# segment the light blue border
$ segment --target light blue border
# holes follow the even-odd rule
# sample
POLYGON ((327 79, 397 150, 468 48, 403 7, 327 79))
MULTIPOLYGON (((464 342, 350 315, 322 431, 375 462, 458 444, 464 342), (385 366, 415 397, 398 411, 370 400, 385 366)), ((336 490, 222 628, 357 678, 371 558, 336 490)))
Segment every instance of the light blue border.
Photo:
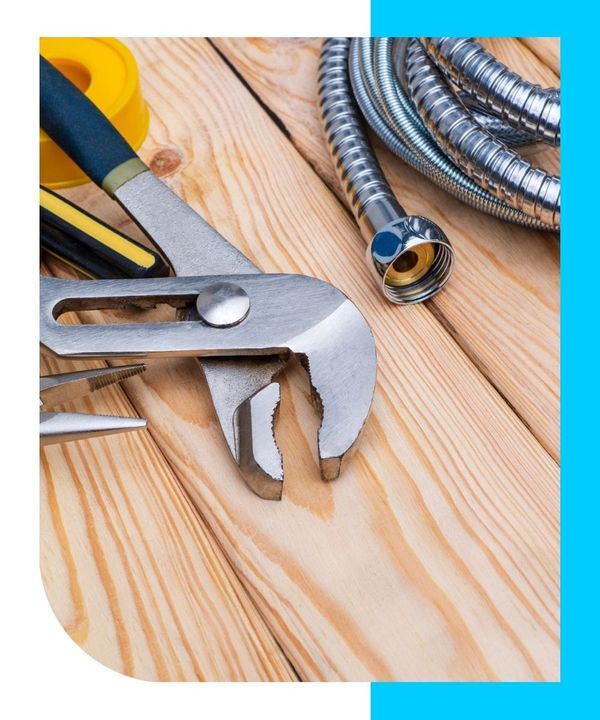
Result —
POLYGON ((600 673, 599 617, 600 611, 598 537, 600 533, 600 421, 600 395, 598 379, 600 372, 600 284, 596 252, 597 234, 595 216, 599 202, 594 199, 598 182, 598 105, 597 56, 593 33, 587 33, 598 13, 574 3, 537 2, 500 3, 487 0, 476 3, 430 0, 408 3, 389 0, 371 0, 371 31, 373 35, 561 36, 562 131, 561 170, 563 185, 561 252, 561 440, 562 462, 561 491, 561 565, 562 583, 561 606, 561 681, 557 683, 373 683, 371 717, 375 720, 405 717, 450 719, 507 720, 592 717, 599 705, 594 688, 600 673))

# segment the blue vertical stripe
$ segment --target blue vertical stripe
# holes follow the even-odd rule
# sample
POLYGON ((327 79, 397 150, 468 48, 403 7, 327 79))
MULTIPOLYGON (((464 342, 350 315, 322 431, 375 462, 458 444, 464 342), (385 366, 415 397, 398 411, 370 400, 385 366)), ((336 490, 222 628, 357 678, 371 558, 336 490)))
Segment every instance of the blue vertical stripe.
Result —
POLYGON ((507 4, 495 2, 463 3, 433 0, 409 3, 387 0, 371 0, 371 34, 381 36, 426 35, 511 36, 561 36, 562 167, 561 300, 561 438, 562 465, 561 484, 561 566, 562 570, 561 615, 561 681, 557 683, 373 683, 371 690, 371 717, 375 720, 406 717, 466 720, 580 718, 597 715, 599 704, 593 691, 599 668, 600 560, 598 537, 600 533, 600 425, 598 418, 600 407, 600 323, 598 281, 595 274, 600 267, 596 254, 600 225, 595 216, 600 202, 595 198, 600 176, 597 129, 600 119, 598 108, 597 54, 593 34, 585 31, 593 25, 596 12, 556 2, 507 4))

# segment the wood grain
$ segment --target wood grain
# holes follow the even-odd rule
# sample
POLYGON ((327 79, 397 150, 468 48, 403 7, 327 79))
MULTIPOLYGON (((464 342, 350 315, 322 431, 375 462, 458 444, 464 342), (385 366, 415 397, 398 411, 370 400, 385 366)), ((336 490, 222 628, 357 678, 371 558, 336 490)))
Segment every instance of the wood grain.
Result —
MULTIPOLYGON (((390 183, 407 212, 426 215, 439 224, 447 233, 455 247, 457 258, 455 274, 447 289, 428 305, 470 358, 506 399, 553 457, 559 457, 558 417, 559 413, 559 251, 556 237, 507 225, 466 207, 401 162, 377 142, 377 154, 390 183)), ((346 205, 323 140, 317 105, 316 73, 321 39, 290 40, 255 38, 243 41, 236 39, 214 39, 214 43, 250 86, 281 120, 297 149, 346 205)), ((514 39, 485 39, 486 46, 501 60, 530 79, 547 84, 558 84, 558 78, 528 49, 514 39)), ((558 150, 537 144, 526 152, 531 161, 558 173, 558 150)))
MULTIPOLYGON (((41 568, 46 593, 57 618, 74 641, 100 662, 125 674, 152 680, 290 680, 296 677, 212 536, 211 532, 188 499, 148 431, 51 446, 41 449, 41 568)), ((72 404, 74 411, 126 415, 136 414, 121 387, 111 387, 72 404)), ((93 363, 73 363, 43 358, 42 371, 46 373, 93 367, 93 363)), ((158 365, 147 372, 160 375, 158 365)))
POLYGON ((560 38, 556 37, 532 37, 530 38, 520 38, 520 41, 528 47, 533 53, 558 76, 560 73, 560 38))
MULTIPOLYGON (((553 460, 457 342, 442 311, 421 306, 401 310, 384 303, 370 282, 362 256, 362 242, 346 210, 321 178, 317 161, 307 162, 206 40, 131 40, 153 119, 142 157, 184 198, 266 271, 306 272, 333 281, 357 303, 375 330, 379 359, 379 377, 372 415, 359 449, 342 478, 328 485, 320 482, 315 454, 316 419, 303 372, 296 366, 286 373, 277 436, 285 459, 286 483, 282 503, 265 503, 246 489, 230 459, 195 360, 158 361, 147 374, 127 382, 127 394, 136 411, 150 419, 151 436, 170 468, 155 475, 145 454, 106 447, 102 456, 87 443, 79 443, 77 464, 52 457, 48 472, 72 494, 83 484, 92 511, 104 522, 113 517, 123 548, 147 542, 163 547, 159 572, 150 562, 150 553, 137 548, 136 569, 151 576, 152 589, 180 551, 179 541, 162 522, 134 524, 108 462, 143 464, 155 494, 133 484, 144 499, 144 517, 158 513, 155 497, 166 482, 176 495, 180 482, 192 504, 187 552, 214 535, 241 585, 240 604, 246 592, 301 680, 555 680, 558 676, 558 472, 553 460), (194 538, 201 520, 211 531, 194 538), (106 490, 94 491, 99 476, 106 490)), ((58 604, 72 593, 56 539, 49 541, 44 573, 58 604)), ((82 187, 68 194, 86 207, 133 233, 123 214, 95 188, 82 187)), ((240 629, 231 645, 262 643, 274 665, 260 675, 283 676, 287 670, 261 630, 240 629)), ((89 558, 95 545, 107 556, 116 542, 110 532, 99 533, 93 542, 81 529, 70 546, 74 557, 89 558)), ((489 232, 489 222, 457 205, 446 212, 462 236, 489 232)), ((133 645, 152 669, 151 648, 133 612, 122 620, 133 645)), ((230 630, 216 591, 205 614, 215 636, 230 630)), ((111 596, 130 598, 125 572, 116 575, 111 596)), ((173 625, 165 622, 155 642, 172 644, 173 625)), ((181 639, 198 623, 192 601, 181 639)), ((180 558, 177 573, 190 572, 201 560, 180 558)), ((62 522, 84 527, 80 511, 62 515, 62 522)), ((422 205, 432 188, 414 186, 414 202, 422 205)), ((475 276, 469 282, 488 298, 492 293, 475 276)), ((113 394, 103 398, 112 414, 120 409, 113 394)), ((529 303, 537 304, 538 288, 531 278, 529 303)), ((209 654, 201 638, 194 636, 196 652, 209 654)), ((86 592, 88 576, 81 578, 79 594, 86 592)), ((196 584, 198 605, 207 602, 196 584)), ((288 93, 285 78, 281 78, 280 95, 288 93)), ((289 58, 295 43, 289 42, 283 55, 289 58)), ((238 676, 250 674, 247 661, 238 676)), ((87 401, 96 411, 100 398, 87 401)), ((477 335, 479 348, 489 336, 477 335)), ((114 632, 104 643, 115 645, 114 632)), ((108 612, 99 599, 98 613, 108 612)))

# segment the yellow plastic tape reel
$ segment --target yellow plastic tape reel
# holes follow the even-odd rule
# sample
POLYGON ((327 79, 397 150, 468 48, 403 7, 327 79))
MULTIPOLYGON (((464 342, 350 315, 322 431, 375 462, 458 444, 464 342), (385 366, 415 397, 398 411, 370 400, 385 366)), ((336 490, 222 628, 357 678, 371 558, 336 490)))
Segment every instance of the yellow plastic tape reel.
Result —
MULTIPOLYGON (((135 150, 141 146, 147 134, 149 119, 148 109, 142 96, 136 61, 130 50, 121 42, 113 38, 42 38, 40 42, 40 52, 81 90, 108 118, 135 150)), ((40 130, 40 183, 54 189, 68 187, 88 182, 87 177, 44 132, 40 130)))

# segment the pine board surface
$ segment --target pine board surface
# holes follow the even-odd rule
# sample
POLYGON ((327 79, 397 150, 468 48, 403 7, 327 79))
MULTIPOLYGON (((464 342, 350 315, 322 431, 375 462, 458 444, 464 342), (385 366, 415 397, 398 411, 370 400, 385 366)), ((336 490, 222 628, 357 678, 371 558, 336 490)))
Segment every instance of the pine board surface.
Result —
MULTIPOLYGON (((145 415, 149 432, 48 448, 42 452, 42 572, 52 607, 71 636, 104 664, 136 676, 160 679, 447 680, 555 680, 558 676, 558 246, 555 238, 507 227, 462 206, 388 156, 383 163, 406 210, 430 215, 452 235, 459 263, 449 288, 428 305, 400 309, 383 303, 363 262, 364 244, 340 198, 321 137, 314 99, 318 40, 131 40, 151 113, 150 133, 140 153, 157 173, 265 271, 305 272, 334 282, 355 301, 375 330, 379 359, 379 379, 371 419, 348 471, 335 484, 320 483, 315 454, 316 419, 303 372, 297 366, 286 374, 277 437, 285 458, 286 482, 282 503, 265 503, 250 493, 239 479, 214 417, 206 387, 195 360, 155 361, 145 375, 85 400, 86 411, 145 415)), ((555 68, 530 41, 496 40, 494 51, 530 78, 556 84, 555 68)), ((67 193, 83 206, 139 237, 126 217, 99 190, 85 185, 67 193)), ((536 150, 537 161, 556 168, 557 152, 536 150)), ((70 369, 68 363, 52 361, 52 369, 70 369)))
MULTIPOLYGON (((555 459, 559 454, 558 416, 559 410, 558 341, 558 275, 559 251, 556 237, 506 225, 466 207, 410 168, 377 143, 378 155, 386 174, 407 212, 425 215, 442 226, 454 245, 457 257, 455 274, 446 291, 432 300, 431 307, 471 359, 502 394, 555 459)), ((280 118, 296 147, 344 203, 343 196, 322 137, 317 107, 317 87, 314 81, 320 44, 318 39, 299 39, 284 44, 276 39, 258 38, 242 43, 235 39, 216 39, 214 43, 260 97, 280 118)), ((528 78, 548 86, 558 84, 558 77, 522 43, 511 38, 486 40, 486 45, 497 57, 528 78)), ((540 145, 530 150, 528 159, 558 174, 558 150, 540 145)))

